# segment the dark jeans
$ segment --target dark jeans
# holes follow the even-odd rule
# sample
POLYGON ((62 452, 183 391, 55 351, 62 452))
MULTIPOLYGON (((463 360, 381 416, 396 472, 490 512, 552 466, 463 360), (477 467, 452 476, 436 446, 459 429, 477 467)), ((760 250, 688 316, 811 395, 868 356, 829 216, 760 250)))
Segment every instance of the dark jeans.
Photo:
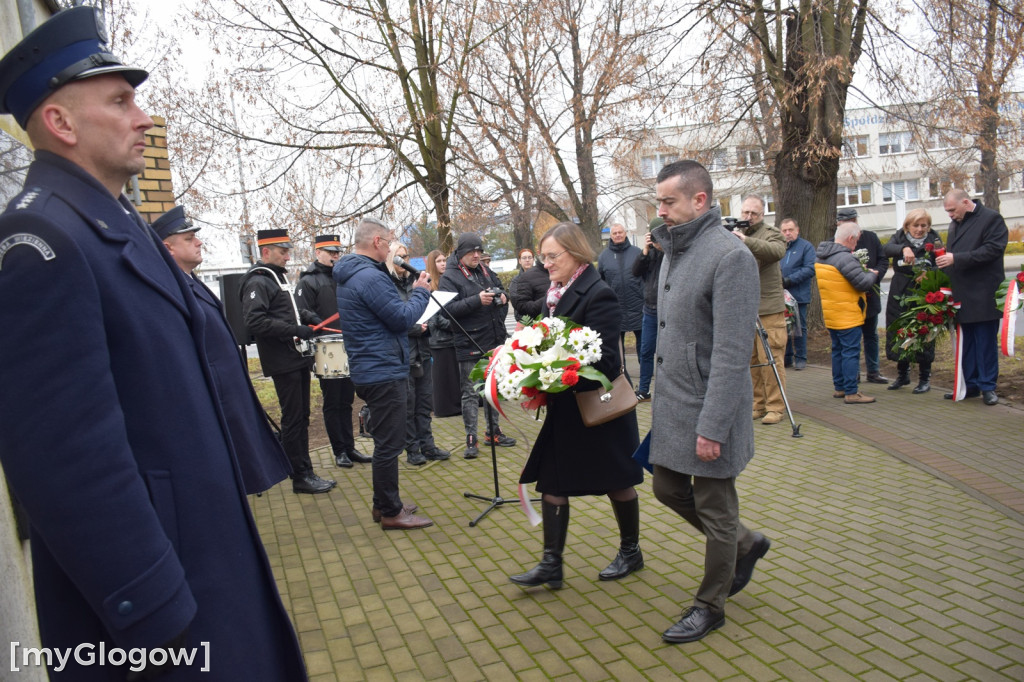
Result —
POLYGON ((407 452, 429 452, 435 449, 431 426, 431 418, 433 398, 432 361, 429 360, 422 365, 422 376, 414 377, 410 374, 408 381, 407 416, 406 448, 407 452))
POLYGON ((807 309, 809 304, 805 303, 798 303, 799 318, 801 331, 801 335, 797 337, 788 337, 784 360, 786 365, 792 364, 794 358, 801 361, 806 362, 807 356, 807 328, 806 321, 807 309))
POLYGON ((383 516, 397 516, 403 507, 399 492, 399 479, 398 458, 405 444, 408 382, 405 378, 395 381, 366 385, 355 385, 356 394, 369 406, 368 430, 373 434, 374 448, 372 455, 373 506, 379 509, 383 516))
POLYGON ((299 370, 273 376, 272 378, 281 409, 281 435, 283 448, 291 464, 294 478, 312 471, 312 463, 309 455, 308 432, 310 409, 310 371, 304 368, 299 370))
POLYGON ((657 341, 657 312, 649 313, 645 311, 643 315, 642 328, 642 342, 639 342, 640 356, 640 376, 637 391, 641 393, 649 393, 654 369, 654 358, 657 341))
POLYGON ((878 324, 878 314, 866 317, 862 328, 866 370, 870 374, 877 374, 879 371, 879 347, 878 324))
MULTIPOLYGON (((466 435, 477 435, 477 420, 480 396, 474 389, 473 382, 470 378, 470 374, 477 361, 468 360, 459 362, 459 367, 462 391, 462 414, 466 435)), ((498 415, 496 410, 489 410, 485 413, 491 418, 487 428, 487 433, 496 433, 498 428, 498 415)))
POLYGON ((829 329, 831 340, 832 350, 831 355, 833 380, 835 391, 842 391, 847 395, 855 395, 858 391, 860 362, 859 358, 862 327, 855 327, 847 330, 837 330, 829 329))
POLYGON ((962 324, 962 368, 965 386, 969 389, 988 390, 995 390, 999 372, 997 343, 999 319, 982 322, 962 324))
POLYGON ((323 400, 322 411, 326 430, 334 455, 344 452, 349 453, 354 450, 354 436, 352 422, 352 408, 355 391, 354 384, 350 378, 319 379, 323 400))

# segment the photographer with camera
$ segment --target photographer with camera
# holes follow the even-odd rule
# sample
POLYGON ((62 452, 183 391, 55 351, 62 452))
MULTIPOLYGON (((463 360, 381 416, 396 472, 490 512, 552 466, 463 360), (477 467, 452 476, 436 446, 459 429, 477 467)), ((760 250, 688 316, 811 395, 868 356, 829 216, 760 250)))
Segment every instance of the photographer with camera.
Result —
MULTIPOLYGON (((504 342, 507 337, 505 322, 508 300, 496 275, 482 264, 483 242, 478 234, 466 232, 459 235, 455 251, 448 264, 439 286, 440 291, 456 292, 457 296, 444 309, 464 330, 455 329, 456 356, 458 361, 462 391, 462 413, 466 434, 465 459, 478 457, 477 416, 479 407, 478 396, 469 375, 481 355, 504 342)), ((516 441, 502 434, 498 426, 496 413, 488 411, 489 418, 485 442, 507 447, 515 446, 516 441)))

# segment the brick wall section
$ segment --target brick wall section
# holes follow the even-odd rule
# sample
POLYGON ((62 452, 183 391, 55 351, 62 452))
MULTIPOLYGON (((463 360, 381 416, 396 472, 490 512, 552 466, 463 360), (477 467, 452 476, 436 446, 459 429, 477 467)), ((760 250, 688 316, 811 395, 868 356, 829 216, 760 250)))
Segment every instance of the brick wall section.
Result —
MULTIPOLYGON (((145 221, 151 222, 175 206, 167 147, 166 121, 163 117, 152 116, 155 126, 146 132, 145 170, 139 177, 139 187, 142 203, 135 205, 145 221)), ((131 197, 131 186, 127 192, 131 197)))

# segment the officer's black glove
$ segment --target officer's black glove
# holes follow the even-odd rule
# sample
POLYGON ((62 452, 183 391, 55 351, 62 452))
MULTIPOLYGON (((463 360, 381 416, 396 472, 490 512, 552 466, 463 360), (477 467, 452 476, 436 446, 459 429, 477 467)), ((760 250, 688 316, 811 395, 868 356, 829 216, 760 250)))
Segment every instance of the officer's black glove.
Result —
POLYGON ((295 335, 304 340, 312 339, 315 335, 314 331, 311 327, 304 325, 298 325, 295 331, 295 335))
POLYGON ((787 289, 791 287, 792 283, 791 279, 789 278, 784 278, 783 281, 783 287, 787 289))

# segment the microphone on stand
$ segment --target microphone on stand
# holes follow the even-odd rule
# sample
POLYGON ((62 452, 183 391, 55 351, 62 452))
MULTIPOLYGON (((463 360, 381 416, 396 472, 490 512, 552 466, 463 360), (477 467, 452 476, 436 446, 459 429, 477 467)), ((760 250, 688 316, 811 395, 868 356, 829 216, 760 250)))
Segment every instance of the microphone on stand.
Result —
POLYGON ((414 277, 419 277, 421 271, 398 256, 395 256, 392 261, 395 266, 400 267, 409 272, 414 277))

